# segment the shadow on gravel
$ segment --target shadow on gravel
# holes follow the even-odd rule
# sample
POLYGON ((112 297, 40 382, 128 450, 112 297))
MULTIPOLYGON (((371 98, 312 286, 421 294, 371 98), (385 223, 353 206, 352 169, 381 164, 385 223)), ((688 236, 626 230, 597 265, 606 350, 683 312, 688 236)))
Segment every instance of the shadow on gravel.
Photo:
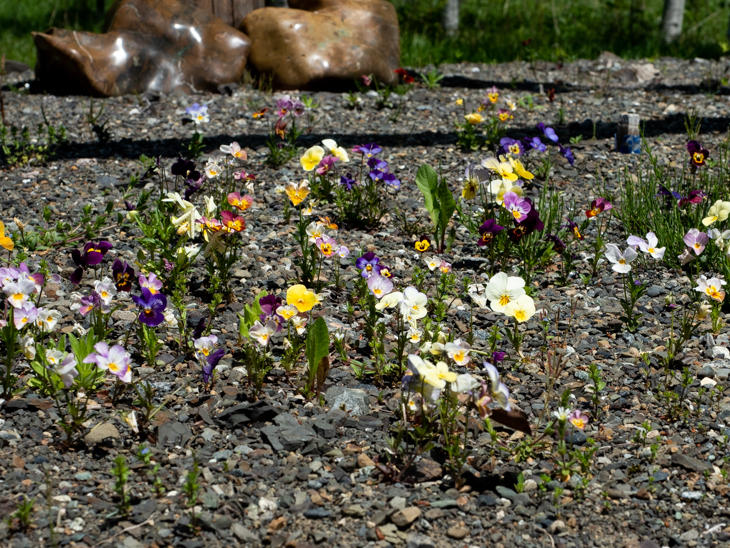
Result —
MULTIPOLYGON (((188 143, 187 139, 174 138, 155 140, 137 140, 126 138, 102 144, 94 143, 70 143, 58 150, 55 157, 59 159, 94 158, 127 158, 136 159, 142 154, 152 157, 176 157, 188 143)), ((334 139, 343 146, 350 147, 361 144, 374 142, 382 146, 391 147, 404 147, 442 145, 453 145, 457 143, 457 136, 455 132, 418 132, 405 134, 383 133, 335 134, 312 133, 301 137, 300 141, 303 146, 310 146, 328 138, 334 139)), ((566 142, 572 137, 580 136, 587 140, 592 138, 603 139, 613 138, 616 130, 616 122, 595 121, 588 119, 581 122, 575 122, 555 128, 562 142, 566 142)), ((685 132, 685 117, 681 112, 658 119, 641 122, 645 137, 653 137, 665 134, 677 134, 685 132)), ((220 134, 205 137, 206 150, 213 150, 236 139, 242 146, 252 148, 265 147, 269 136, 262 134, 231 135, 220 134)), ((702 132, 726 132, 730 126, 730 117, 701 118, 702 132)), ((521 137, 535 134, 535 128, 527 126, 510 128, 510 136, 521 137)))

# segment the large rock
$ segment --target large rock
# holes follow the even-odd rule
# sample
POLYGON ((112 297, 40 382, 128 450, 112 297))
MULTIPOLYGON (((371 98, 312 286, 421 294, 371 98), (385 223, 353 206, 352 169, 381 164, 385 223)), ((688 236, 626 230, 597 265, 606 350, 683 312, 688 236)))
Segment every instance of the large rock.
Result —
POLYGON ((119 0, 112 9, 108 33, 102 34, 55 29, 45 33, 33 33, 38 55, 36 75, 49 90, 60 93, 80 93, 105 96, 152 91, 167 93, 174 91, 214 90, 223 84, 241 81, 250 43, 244 34, 225 23, 203 7, 197 6, 195 0, 119 0))
POLYGON ((240 28, 252 39, 249 61, 259 72, 272 74, 274 87, 294 89, 341 86, 345 82, 349 83, 365 74, 372 74, 380 81, 391 84, 398 80, 394 72, 400 61, 399 31, 396 13, 391 3, 383 0, 289 0, 290 8, 263 8, 252 11, 244 19, 240 28))

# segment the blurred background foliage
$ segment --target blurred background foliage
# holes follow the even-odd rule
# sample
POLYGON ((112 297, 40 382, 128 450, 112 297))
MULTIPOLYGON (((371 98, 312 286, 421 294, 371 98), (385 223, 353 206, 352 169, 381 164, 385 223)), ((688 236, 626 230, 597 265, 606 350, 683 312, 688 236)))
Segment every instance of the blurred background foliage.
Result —
MULTIPOLYGON (((400 20, 403 66, 415 67, 448 62, 495 62, 538 59, 558 61, 597 57, 602 51, 610 51, 623 57, 648 58, 665 55, 689 58, 698 57, 715 58, 728 52, 728 25, 730 13, 730 0, 686 0, 682 36, 669 46, 661 40, 661 23, 664 0, 460 0, 459 30, 450 37, 444 30, 443 17, 446 0, 392 0, 400 20)), ((29 32, 46 30, 52 26, 98 31, 103 27, 104 15, 115 0, 0 0, 0 55, 34 66, 36 52, 29 32)))
POLYGON ((715 58, 728 52, 728 27, 730 12, 730 0, 687 0, 682 36, 673 44, 663 44, 661 26, 664 0, 461 0, 458 32, 452 37, 446 37, 441 17, 447 0, 393 0, 401 26, 402 62, 403 66, 421 66, 446 62, 472 61, 477 62, 500 62, 537 59, 558 61, 597 57, 602 51, 610 51, 625 58, 649 58, 665 55, 688 58, 700 57, 715 58))

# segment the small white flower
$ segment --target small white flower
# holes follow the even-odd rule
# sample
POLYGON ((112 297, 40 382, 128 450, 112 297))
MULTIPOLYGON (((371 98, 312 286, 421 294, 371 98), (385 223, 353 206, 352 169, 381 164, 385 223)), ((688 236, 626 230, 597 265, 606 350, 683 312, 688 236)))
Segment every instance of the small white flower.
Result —
POLYGON ((629 247, 622 253, 615 244, 606 244, 606 251, 605 256, 613 265, 612 270, 619 273, 627 273, 631 271, 630 263, 637 257, 636 251, 631 247, 629 247))
POLYGON ((525 293, 524 287, 525 282, 521 277, 508 276, 503 272, 499 272, 490 279, 485 290, 485 296, 490 302, 490 306, 494 312, 508 314, 506 311, 509 304, 525 293))

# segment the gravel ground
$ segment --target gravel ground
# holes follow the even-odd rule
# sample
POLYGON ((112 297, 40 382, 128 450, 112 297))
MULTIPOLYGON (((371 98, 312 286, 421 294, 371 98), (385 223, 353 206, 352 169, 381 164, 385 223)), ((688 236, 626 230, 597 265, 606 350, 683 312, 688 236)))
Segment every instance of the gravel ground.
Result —
MULTIPOLYGON (((0 406, 0 515, 9 516, 26 496, 36 500, 29 530, 0 522, 0 544, 19 547, 52 544, 75 546, 390 546, 722 546, 730 541, 727 471, 730 398, 724 390, 730 371, 730 338, 726 330, 693 338, 680 357, 695 377, 685 398, 693 405, 686 421, 671 420, 656 387, 662 373, 654 357, 646 365, 639 355, 661 353, 671 326, 665 299, 692 286, 685 274, 660 267, 640 272, 652 285, 639 304, 645 318, 637 333, 624 332, 619 318, 620 279, 605 266, 588 286, 576 278, 568 286, 558 286, 556 270, 541 271, 533 281, 538 307, 562 316, 549 327, 553 348, 568 355, 555 391, 571 390, 578 408, 591 409, 588 367, 597 363, 606 383, 598 415, 568 439, 573 447, 585 447, 591 437, 597 448, 589 473, 557 481, 554 460, 538 446, 520 459, 493 450, 488 434, 477 431, 463 486, 444 471, 443 454, 425 454, 412 474, 396 482, 385 474, 389 431, 397 419, 398 389, 357 379, 349 365, 335 358, 321 401, 307 401, 300 393, 302 374, 273 368, 258 400, 252 401, 236 346, 236 313, 261 290, 284 292, 295 276, 290 262, 296 246, 276 186, 302 177, 296 159, 278 170, 264 166, 268 122, 250 114, 275 102, 270 93, 233 87, 218 95, 156 97, 144 95, 92 100, 79 96, 57 97, 35 92, 29 72, 5 76, 4 107, 7 123, 34 127, 43 120, 66 127, 69 143, 46 163, 0 170, 3 193, 0 218, 13 230, 15 217, 33 228, 42 226, 41 213, 47 205, 54 220, 80 221, 83 205, 100 214, 109 200, 120 210, 130 177, 140 174, 139 155, 158 156, 167 168, 190 138, 192 127, 180 122, 192 100, 209 105, 210 121, 204 128, 206 152, 236 140, 249 152, 246 168, 256 174, 254 207, 247 212, 246 255, 235 269, 236 300, 218 314, 212 329, 228 347, 213 394, 201 392, 197 366, 165 347, 156 368, 137 368, 135 375, 150 374, 163 407, 148 438, 135 435, 117 413, 133 407, 130 400, 113 407, 108 392, 96 394, 86 440, 70 449, 61 446, 52 405, 29 390, 0 406), (127 457, 132 508, 128 516, 118 516, 112 465, 119 454, 127 457), (182 484, 195 459, 200 465, 199 528, 193 535, 182 484), (148 443, 162 488, 154 493, 151 469, 135 456, 141 443, 148 443), (86 116, 101 109, 109 140, 100 144, 86 116)), ((413 179, 421 162, 440 167, 457 190, 467 163, 479 162, 487 153, 458 151, 453 124, 458 114, 457 97, 475 105, 491 85, 534 106, 517 111, 508 134, 531 135, 540 120, 555 127, 563 143, 574 138, 575 166, 555 158, 551 182, 578 212, 600 193, 617 194, 623 177, 640 172, 646 156, 613 153, 615 124, 624 111, 640 114, 646 139, 661 164, 679 167, 686 160, 684 118, 690 112, 702 118, 702 143, 713 151, 727 136, 730 61, 659 59, 652 62, 624 62, 607 53, 597 60, 564 64, 446 65, 440 89, 413 88, 390 108, 377 109, 374 96, 363 95, 360 108, 349 108, 347 94, 311 93, 319 105, 300 142, 306 146, 330 137, 346 147, 376 141, 404 186, 389 205, 389 213, 375 230, 343 230, 339 236, 352 250, 375 250, 393 266, 397 286, 407 285, 413 266, 423 262, 412 250, 412 238, 427 227, 428 218, 413 179)), ((540 428, 547 374, 541 351, 542 330, 536 316, 527 327, 522 355, 510 358, 502 372, 516 406, 526 412, 534 428, 540 428)), ((361 316, 350 316, 338 293, 326 290, 321 313, 349 333, 349 353, 357 357, 361 316)), ((471 238, 459 232, 449 256, 458 278, 480 276, 478 250, 471 238)), ((115 256, 134 260, 138 232, 111 224, 102 235, 113 242, 115 256)), ((61 280, 50 293, 68 331, 76 319, 70 308, 70 283, 61 280)), ((476 348, 482 346, 499 316, 477 308, 472 329, 476 348)), ((73 269, 67 249, 40 252, 30 263, 45 259, 66 280, 73 269)), ((468 336, 469 303, 454 302, 447 321, 456 336, 468 336)), ((120 338, 135 316, 130 300, 114 316, 120 338)), ((502 442, 517 446, 525 435, 505 429, 498 432, 502 442)), ((205 313, 205 302, 191 296, 192 315, 205 313)), ((343 275, 350 286, 356 274, 351 267, 343 275)), ((626 237, 616 227, 612 242, 626 237)))

